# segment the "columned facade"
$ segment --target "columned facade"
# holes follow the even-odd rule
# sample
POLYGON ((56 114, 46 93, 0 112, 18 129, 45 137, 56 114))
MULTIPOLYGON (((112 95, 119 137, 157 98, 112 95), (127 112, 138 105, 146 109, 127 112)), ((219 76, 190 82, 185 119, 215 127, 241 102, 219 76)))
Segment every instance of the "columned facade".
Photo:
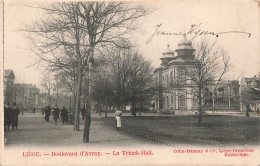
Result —
MULTIPOLYGON (((172 113, 176 111, 197 111, 198 105, 197 99, 195 93, 197 89, 196 85, 193 82, 186 74, 188 69, 195 65, 194 56, 194 50, 192 46, 192 43, 187 40, 186 36, 183 36, 183 40, 178 44, 178 48, 174 51, 170 49, 170 47, 168 44, 166 51, 164 51, 162 57, 160 58, 162 62, 159 68, 155 69, 154 74, 154 78, 156 81, 157 91, 155 94, 154 106, 158 113, 172 113)), ((217 85, 219 86, 213 85, 206 88, 204 96, 206 105, 209 110, 239 110, 239 91, 237 94, 237 90, 239 90, 239 85, 238 81, 225 81, 227 82, 217 85)))

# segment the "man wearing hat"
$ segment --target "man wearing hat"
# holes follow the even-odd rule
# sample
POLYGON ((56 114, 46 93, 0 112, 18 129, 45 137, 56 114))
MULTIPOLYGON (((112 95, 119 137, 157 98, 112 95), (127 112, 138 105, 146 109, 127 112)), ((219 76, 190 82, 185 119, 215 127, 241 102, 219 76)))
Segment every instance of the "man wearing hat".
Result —
POLYGON ((53 114, 54 124, 57 125, 57 119, 59 119, 59 112, 60 112, 56 104, 54 110, 53 114))
POLYGON ((44 111, 45 111, 45 118, 44 119, 48 122, 49 122, 49 118, 51 113, 51 108, 49 104, 48 107, 47 105, 44 111))
POLYGON ((9 107, 9 103, 5 103, 4 110, 4 131, 7 131, 8 129, 8 132, 11 124, 11 108, 9 107), (6 128, 7 126, 7 130, 6 128))
POLYGON ((20 111, 18 107, 16 107, 16 103, 13 104, 14 106, 12 113, 12 128, 13 130, 15 126, 16 130, 18 126, 18 117, 20 113, 20 111))

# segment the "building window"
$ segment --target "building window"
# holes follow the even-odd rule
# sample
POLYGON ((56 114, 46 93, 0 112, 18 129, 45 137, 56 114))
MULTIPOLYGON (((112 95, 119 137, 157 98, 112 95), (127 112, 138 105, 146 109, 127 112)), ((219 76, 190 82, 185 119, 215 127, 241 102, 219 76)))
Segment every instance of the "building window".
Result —
POLYGON ((180 95, 179 100, 180 98, 179 103, 180 108, 181 107, 185 107, 186 106, 186 102, 185 97, 184 95, 180 95))
POLYGON ((169 97, 167 95, 167 106, 166 106, 168 110, 169 106, 169 97))
POLYGON ((193 105, 194 107, 198 106, 198 103, 197 96, 193 95, 193 105))
POLYGON ((171 95, 171 108, 175 108, 175 96, 171 95))
POLYGON ((171 71, 170 76, 170 86, 174 85, 173 84, 173 73, 171 71))
POLYGON ((179 71, 178 76, 178 83, 181 85, 185 85, 186 83, 186 76, 184 71, 179 71))

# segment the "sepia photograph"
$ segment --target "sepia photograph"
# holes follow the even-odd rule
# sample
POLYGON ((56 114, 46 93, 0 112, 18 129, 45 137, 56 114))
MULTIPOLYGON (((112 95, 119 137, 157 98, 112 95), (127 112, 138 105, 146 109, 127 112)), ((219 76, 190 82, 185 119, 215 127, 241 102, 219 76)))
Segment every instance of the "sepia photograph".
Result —
POLYGON ((1 72, 2 85, 1 90, 1 139, 0 166, 27 165, 170 165, 260 165, 260 21, 260 2, 252 0, 215 1, 211 0, 161 1, 56 1, 2 0, 1 5, 1 26, 0 30, 1 72))

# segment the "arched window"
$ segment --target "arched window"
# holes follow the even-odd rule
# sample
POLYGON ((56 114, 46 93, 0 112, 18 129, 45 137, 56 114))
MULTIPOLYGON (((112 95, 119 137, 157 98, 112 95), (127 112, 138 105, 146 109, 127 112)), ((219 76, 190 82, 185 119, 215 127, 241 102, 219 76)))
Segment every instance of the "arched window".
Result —
POLYGON ((181 107, 185 107, 186 105, 186 100, 185 102, 186 98, 185 100, 185 95, 180 95, 179 100, 180 98, 179 103, 180 108, 181 107))

